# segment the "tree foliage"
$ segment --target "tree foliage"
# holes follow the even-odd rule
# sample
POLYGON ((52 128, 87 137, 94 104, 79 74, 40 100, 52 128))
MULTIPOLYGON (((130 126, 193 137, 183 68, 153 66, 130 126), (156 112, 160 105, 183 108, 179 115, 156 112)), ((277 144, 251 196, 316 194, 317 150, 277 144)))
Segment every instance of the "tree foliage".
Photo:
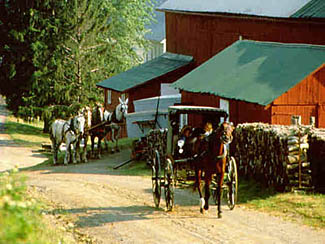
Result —
POLYGON ((1 17, 0 22, 1 29, 6 39, 1 41, 0 54, 2 61, 0 68, 2 75, 1 79, 0 92, 5 95, 13 111, 18 112, 23 115, 35 116, 45 114, 50 118, 62 115, 68 115, 77 108, 93 101, 102 100, 102 91, 96 87, 96 83, 113 75, 126 70, 140 61, 134 50, 135 47, 145 47, 147 43, 144 38, 146 31, 145 27, 152 19, 152 4, 150 0, 35 0, 29 5, 26 0, 22 5, 19 1, 8 0, 4 2, 5 17, 1 17))

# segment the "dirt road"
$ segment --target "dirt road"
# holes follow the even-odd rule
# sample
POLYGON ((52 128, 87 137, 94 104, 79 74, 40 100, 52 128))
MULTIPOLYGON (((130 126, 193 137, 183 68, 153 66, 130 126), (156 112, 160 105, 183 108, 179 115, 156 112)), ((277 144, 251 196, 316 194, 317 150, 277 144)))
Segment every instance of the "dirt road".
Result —
MULTIPOLYGON (((151 179, 147 177, 133 176, 123 174, 118 170, 112 170, 116 164, 129 157, 128 150, 117 154, 105 156, 102 160, 92 161, 86 164, 81 164, 65 166, 48 166, 33 168, 25 168, 24 173, 29 176, 28 185, 34 188, 51 202, 68 212, 75 229, 83 233, 87 233, 99 243, 248 243, 325 243, 325 231, 316 231, 310 228, 287 222, 275 217, 237 207, 233 211, 229 211, 227 206, 223 206, 223 219, 216 218, 216 207, 212 206, 209 212, 204 215, 199 214, 198 195, 186 190, 176 189, 175 196, 176 209, 172 212, 164 212, 165 202, 163 200, 159 209, 154 208, 151 190, 151 179)), ((1 164, 5 161, 7 165, 15 165, 18 161, 28 164, 35 163, 35 155, 27 148, 16 148, 8 136, 4 136, 4 130, 0 138, 1 149, 1 164), (9 149, 11 153, 7 153, 9 149)))
POLYGON ((26 167, 32 166, 40 163, 44 161, 45 157, 41 154, 33 153, 31 149, 22 147, 14 143, 5 130, 5 122, 8 115, 8 111, 6 110, 5 105, 4 99, 0 96, 0 172, 14 168, 16 165, 21 168, 26 167), (25 157, 29 157, 27 161, 25 157))
POLYGON ((227 210, 227 206, 223 206, 223 219, 217 219, 215 205, 210 210, 208 214, 201 215, 199 211, 197 194, 186 190, 177 189, 175 195, 175 202, 176 206, 174 212, 164 212, 164 201, 160 209, 154 208, 151 190, 151 180, 145 177, 122 175, 112 169, 115 164, 128 156, 128 151, 107 157, 102 160, 76 165, 52 167, 45 167, 34 171, 30 170, 26 172, 30 177, 29 184, 43 191, 48 198, 63 205, 73 217, 75 226, 79 229, 96 238, 101 243, 242 243, 325 243, 325 231, 316 231, 304 226, 296 225, 268 215, 246 210, 239 207, 232 211, 227 210))

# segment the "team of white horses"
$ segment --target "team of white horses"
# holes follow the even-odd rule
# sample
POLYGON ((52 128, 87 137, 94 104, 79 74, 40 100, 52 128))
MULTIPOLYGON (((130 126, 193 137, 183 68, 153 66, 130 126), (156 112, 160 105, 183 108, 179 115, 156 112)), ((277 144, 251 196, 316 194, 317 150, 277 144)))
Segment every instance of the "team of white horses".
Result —
POLYGON ((97 157, 100 158, 101 150, 101 141, 104 137, 106 148, 108 150, 108 141, 107 139, 108 135, 113 144, 115 141, 115 147, 111 152, 119 151, 118 144, 118 139, 120 135, 120 124, 124 119, 128 109, 128 99, 123 100, 119 97, 119 103, 113 112, 109 112, 102 107, 102 105, 98 104, 92 109, 88 107, 82 108, 76 116, 68 120, 57 119, 51 124, 50 133, 50 138, 52 142, 53 158, 53 164, 58 163, 58 153, 61 145, 64 141, 66 145, 66 151, 64 159, 64 164, 68 164, 69 162, 76 163, 83 161, 84 162, 88 162, 87 148, 88 138, 91 137, 91 155, 94 156, 94 151, 95 137, 98 137, 97 153, 97 157))

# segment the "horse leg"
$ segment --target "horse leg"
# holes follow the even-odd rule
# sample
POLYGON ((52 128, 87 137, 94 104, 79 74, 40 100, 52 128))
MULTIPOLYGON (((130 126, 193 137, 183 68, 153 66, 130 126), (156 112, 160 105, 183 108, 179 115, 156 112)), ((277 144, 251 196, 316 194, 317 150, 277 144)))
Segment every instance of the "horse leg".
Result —
POLYGON ((105 126, 104 129, 104 139, 105 149, 108 153, 109 151, 108 144, 109 140, 108 138, 109 134, 109 130, 108 126, 105 126))
POLYGON ((217 195, 218 211, 218 218, 221 218, 222 217, 221 213, 222 215, 221 206, 221 199, 223 188, 222 190, 223 182, 224 172, 217 174, 218 181, 217 184, 217 195))
POLYGON ((77 163, 77 140, 75 140, 72 144, 71 142, 72 146, 71 148, 72 152, 71 151, 72 158, 72 163, 75 164, 77 163))
POLYGON ((94 157, 94 150, 95 140, 95 136, 93 135, 91 135, 91 157, 94 157))
POLYGON ((115 137, 115 144, 116 142, 115 146, 115 150, 118 152, 120 152, 118 145, 118 139, 120 135, 120 128, 122 127, 118 126, 117 133, 115 137))
MULTIPOLYGON (((115 130, 116 129, 112 128, 111 136, 111 140, 114 145, 114 142, 116 142, 115 137, 115 130)), ((115 149, 112 145, 111 152, 112 153, 116 152, 115 151, 115 149)))
POLYGON ((64 164, 67 165, 70 160, 70 153, 71 147, 70 143, 71 145, 70 141, 67 141, 66 144, 66 151, 64 160, 64 164))
POLYGON ((53 157, 53 164, 54 166, 57 162, 58 147, 55 141, 55 139, 52 139, 52 143, 53 157))
POLYGON ((76 145, 75 148, 75 155, 76 163, 80 163, 81 159, 80 158, 80 146, 81 138, 78 138, 75 144, 76 145))
POLYGON ((97 154, 97 158, 100 159, 101 157, 101 143, 102 137, 100 136, 98 136, 98 144, 97 149, 98 153, 97 154))
POLYGON ((200 211, 203 215, 204 211, 204 209, 205 201, 203 197, 202 198, 201 186, 200 188, 201 182, 201 170, 197 169, 195 169, 196 185, 196 186, 198 189, 200 200, 200 211))
POLYGON ((205 175, 205 202, 204 209, 207 210, 209 209, 209 205, 210 191, 210 186, 212 179, 212 174, 206 172, 205 175))
POLYGON ((86 163, 88 162, 87 157, 87 147, 88 139, 88 135, 85 135, 84 138, 84 144, 82 156, 82 161, 86 163))

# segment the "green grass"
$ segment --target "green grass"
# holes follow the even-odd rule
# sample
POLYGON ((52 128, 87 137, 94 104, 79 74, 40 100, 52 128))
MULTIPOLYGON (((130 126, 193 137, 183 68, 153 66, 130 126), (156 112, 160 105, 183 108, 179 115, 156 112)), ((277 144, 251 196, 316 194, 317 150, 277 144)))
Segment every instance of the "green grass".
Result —
POLYGON ((27 191, 25 183, 25 177, 20 174, 16 168, 9 173, 8 172, 0 174, 0 244, 11 243, 31 243, 35 244, 52 243, 69 243, 70 241, 63 237, 63 234, 58 232, 45 221, 41 214, 40 208, 42 203, 38 200, 31 198, 27 191))
POLYGON ((16 120, 18 119, 12 116, 8 116, 7 119, 5 126, 6 131, 10 136, 16 144, 26 147, 40 147, 42 143, 50 143, 49 135, 42 132, 42 123, 40 122, 30 123, 19 121, 16 120))
POLYGON ((288 220, 304 224, 310 226, 323 229, 325 228, 325 195, 314 193, 297 192, 279 193, 270 188, 265 188, 259 184, 253 181, 240 180, 238 194, 238 201, 241 206, 269 213, 273 215, 281 217, 288 220))

